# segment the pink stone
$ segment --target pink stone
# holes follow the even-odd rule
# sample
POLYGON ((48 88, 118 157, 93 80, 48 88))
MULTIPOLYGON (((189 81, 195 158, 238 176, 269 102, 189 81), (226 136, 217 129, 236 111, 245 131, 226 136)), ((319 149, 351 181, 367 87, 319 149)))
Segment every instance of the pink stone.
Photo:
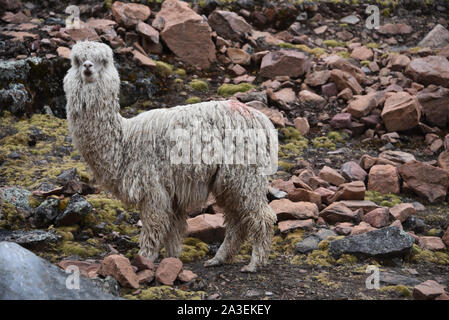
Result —
POLYGON ((179 259, 170 257, 171 258, 164 258, 161 262, 157 268, 155 275, 157 281, 165 285, 173 285, 174 282, 182 269, 182 263, 179 259))

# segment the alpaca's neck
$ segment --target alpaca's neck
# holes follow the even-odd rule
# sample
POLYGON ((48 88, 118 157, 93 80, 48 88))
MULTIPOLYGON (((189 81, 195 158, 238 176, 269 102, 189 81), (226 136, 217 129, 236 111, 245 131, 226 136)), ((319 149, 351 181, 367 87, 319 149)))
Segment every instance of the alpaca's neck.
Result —
POLYGON ((69 129, 82 156, 92 170, 97 181, 114 191, 116 181, 120 180, 121 176, 123 153, 123 126, 124 120, 118 112, 119 108, 117 94, 105 92, 100 88, 93 90, 90 88, 89 92, 82 92, 83 88, 75 97, 76 101, 67 105, 76 106, 68 110, 69 129))

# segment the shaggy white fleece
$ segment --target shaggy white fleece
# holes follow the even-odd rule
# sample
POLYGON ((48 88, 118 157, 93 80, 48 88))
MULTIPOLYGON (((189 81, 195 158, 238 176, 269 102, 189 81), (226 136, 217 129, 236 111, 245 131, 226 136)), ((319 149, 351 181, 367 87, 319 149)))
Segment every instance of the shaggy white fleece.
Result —
POLYGON ((251 238, 253 250, 251 262, 241 270, 252 272, 267 262, 276 215, 267 202, 266 194, 268 189, 267 168, 277 168, 277 135, 272 123, 265 115, 236 101, 213 101, 145 112, 131 119, 125 119, 119 113, 119 98, 120 82, 118 73, 114 65, 112 50, 106 44, 86 41, 75 44, 71 52, 72 66, 64 79, 64 88, 67 100, 67 117, 73 142, 92 171, 96 180, 125 203, 137 205, 141 211, 142 229, 139 241, 141 254, 154 261, 158 256, 161 246, 165 247, 167 256, 178 257, 182 250, 182 241, 185 233, 188 208, 197 207, 204 203, 211 192, 225 211, 226 237, 215 257, 205 262, 206 266, 218 265, 231 260, 247 237, 251 238), (247 151, 239 163, 237 155, 232 162, 214 161, 210 161, 211 144, 226 140, 229 132, 238 132, 237 136, 228 140, 223 156, 228 157, 244 146, 247 151), (175 155, 188 156, 181 161, 175 155), (257 138, 253 132, 263 132, 257 138), (191 148, 184 148, 189 141, 191 148), (257 150, 257 156, 253 156, 253 150, 257 150))

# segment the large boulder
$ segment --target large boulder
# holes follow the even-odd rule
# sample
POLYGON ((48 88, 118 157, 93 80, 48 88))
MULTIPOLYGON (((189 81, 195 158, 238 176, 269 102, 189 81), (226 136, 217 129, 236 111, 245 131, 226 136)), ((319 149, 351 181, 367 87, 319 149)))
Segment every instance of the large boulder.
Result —
POLYGON ((399 228, 391 226, 371 231, 361 234, 348 236, 342 239, 330 242, 329 252, 334 258, 338 258, 343 254, 351 254, 369 257, 388 257, 403 256, 409 253, 414 243, 414 238, 410 235, 399 228))
POLYGON ((424 115, 428 123, 441 127, 446 127, 449 123, 449 89, 432 85, 419 92, 418 99, 422 107, 424 115))
POLYGON ((260 70, 260 75, 267 78, 273 78, 277 76, 284 76, 297 77, 302 75, 309 71, 310 67, 310 63, 306 55, 300 52, 294 51, 284 50, 280 50, 271 52, 263 57, 260 70))
POLYGON ((134 3, 124 3, 119 1, 115 1, 111 7, 111 11, 115 21, 120 24, 128 28, 134 28, 139 21, 145 21, 150 17, 151 11, 149 7, 145 5, 134 3))
POLYGON ((449 61, 445 57, 441 56, 427 56, 429 57, 419 58, 413 59, 407 67, 406 70, 406 74, 409 76, 415 81, 425 85, 433 84, 442 86, 447 87, 449 86, 449 61))
POLYGON ((235 41, 240 41, 244 39, 247 35, 251 33, 252 29, 251 25, 248 24, 243 17, 240 16, 233 12, 219 10, 215 10, 209 15, 208 20, 210 25, 217 34, 223 38, 235 41))
POLYGON ((449 184, 449 172, 443 169, 424 163, 416 161, 411 161, 399 167, 398 171, 400 175, 409 188, 419 195, 425 197, 428 201, 432 203, 444 200, 449 184))
POLYGON ((440 24, 437 24, 425 37, 425 38, 418 43, 418 47, 422 47, 441 48, 449 44, 449 31, 444 27, 440 24))
POLYGON ((373 109, 377 108, 380 105, 385 101, 385 91, 379 91, 363 95, 355 96, 353 100, 348 104, 347 113, 351 114, 353 117, 360 118, 369 115, 373 109))
POLYGON ((81 276, 79 279, 79 289, 71 289, 67 284, 76 284, 76 282, 70 282, 69 276, 75 273, 67 273, 31 252, 17 244, 9 242, 0 242, 0 300, 80 300, 117 299, 114 296, 104 292, 99 288, 95 282, 81 276))
POLYGON ((180 59, 189 64, 205 69, 209 68, 212 62, 216 61, 215 50, 215 46, 211 39, 212 31, 209 25, 203 18, 190 8, 186 2, 174 0, 166 0, 162 5, 161 9, 156 16, 153 22, 153 26, 157 29, 161 30, 160 36, 167 45, 180 59))
POLYGON ((197 238, 207 243, 218 242, 223 241, 225 233, 224 219, 223 214, 202 214, 192 218, 187 219, 187 236, 197 238))
POLYGON ((412 96, 406 92, 398 92, 386 99, 384 107, 382 111, 381 115, 386 127, 390 132, 407 130, 411 129, 415 127, 419 124, 420 116, 420 107, 417 98, 412 96))

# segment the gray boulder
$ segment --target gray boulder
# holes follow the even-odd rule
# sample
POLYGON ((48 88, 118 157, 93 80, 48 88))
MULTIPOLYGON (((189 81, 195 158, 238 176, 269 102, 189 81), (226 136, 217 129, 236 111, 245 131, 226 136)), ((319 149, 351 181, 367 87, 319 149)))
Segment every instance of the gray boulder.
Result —
POLYGON ((66 283, 73 284, 68 277, 75 275, 72 273, 67 273, 31 252, 17 244, 9 242, 0 242, 0 300, 96 300, 117 299, 117 298, 99 289, 95 283, 89 279, 80 276, 79 281, 79 289, 68 289, 66 283))
POLYGON ((337 259, 343 254, 351 254, 370 257, 389 257, 402 256, 409 253, 414 243, 414 238, 410 235, 397 227, 391 226, 364 233, 364 234, 348 236, 342 239, 330 242, 329 252, 333 257, 337 259))

